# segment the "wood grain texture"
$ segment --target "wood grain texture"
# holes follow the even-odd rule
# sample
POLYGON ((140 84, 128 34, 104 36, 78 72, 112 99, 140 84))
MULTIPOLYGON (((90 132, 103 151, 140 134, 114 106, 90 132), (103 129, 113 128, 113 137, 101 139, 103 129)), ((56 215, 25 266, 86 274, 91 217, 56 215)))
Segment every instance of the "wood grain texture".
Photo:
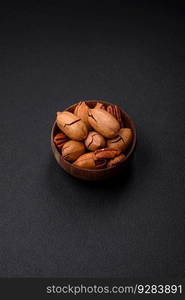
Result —
MULTIPOLYGON (((122 117, 125 127, 131 128, 131 129, 133 133, 133 137, 132 144, 126 153, 126 159, 122 160, 118 165, 111 167, 103 169, 95 170, 83 169, 75 166, 65 160, 62 156, 60 152, 55 145, 53 141, 54 137, 60 130, 57 125, 56 122, 54 122, 51 133, 51 146, 54 156, 60 167, 64 169, 66 172, 75 177, 83 180, 94 181, 105 180, 118 175, 125 171, 126 173, 126 170, 133 156, 136 146, 136 131, 134 123, 130 117, 127 113, 121 110, 122 117)), ((104 101, 89 100, 84 102, 91 108, 95 107, 98 101, 99 102, 105 105, 106 108, 109 105, 115 105, 104 101)), ((67 108, 68 111, 73 112, 75 108, 78 103, 67 108)))

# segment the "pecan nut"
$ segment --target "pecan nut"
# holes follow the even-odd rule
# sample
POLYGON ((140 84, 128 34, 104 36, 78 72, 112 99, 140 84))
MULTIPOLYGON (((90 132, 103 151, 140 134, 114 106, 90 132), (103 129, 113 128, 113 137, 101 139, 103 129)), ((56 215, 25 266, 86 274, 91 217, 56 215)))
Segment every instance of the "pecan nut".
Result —
POLYGON ((120 125, 120 128, 123 128, 124 126, 122 116, 121 111, 118 105, 108 105, 107 110, 107 111, 115 117, 118 121, 120 125))
POLYGON ((65 143, 62 149, 62 154, 64 158, 65 159, 71 162, 75 161, 75 160, 85 152, 85 147, 83 143, 78 141, 74 141, 70 140, 65 143))
POLYGON ((106 142, 104 137, 98 133, 94 131, 90 131, 86 139, 85 140, 85 145, 88 150, 93 151, 97 150, 97 149, 105 147, 106 142))
POLYGON ((122 152, 121 154, 117 156, 110 160, 109 161, 107 164, 107 167, 111 167, 120 163, 120 161, 124 159, 126 157, 122 152))
POLYGON ((94 154, 97 160, 98 159, 109 159, 113 158, 118 155, 119 155, 121 151, 117 149, 109 148, 102 148, 104 149, 99 149, 94 152, 94 154))
POLYGON ((85 139, 88 133, 87 127, 86 126, 84 122, 79 117, 72 113, 67 111, 62 111, 64 112, 58 112, 56 121, 59 128, 70 138, 74 140, 80 141, 85 139))
POLYGON ((110 148, 114 148, 120 150, 120 152, 123 152, 127 150, 131 144, 132 140, 132 132, 130 128, 121 128, 117 136, 118 137, 112 138, 114 139, 109 139, 107 142, 107 147, 110 148))
POLYGON ((96 131, 102 135, 107 138, 112 138, 116 136, 120 128, 119 122, 108 112, 105 110, 99 108, 95 108, 93 109, 89 109, 88 121, 95 131, 96 131))
POLYGON ((62 149, 63 145, 70 139, 63 133, 61 132, 57 134, 54 138, 54 140, 53 140, 58 149, 62 149))
POLYGON ((104 159, 97 159, 95 156, 94 152, 90 152, 82 155, 73 163, 73 165, 81 168, 90 169, 97 169, 104 168, 106 165, 106 160, 104 159))
POLYGON ((121 153, 124 149, 125 147, 125 146, 124 142, 121 136, 118 134, 115 138, 107 140, 107 147, 111 149, 111 148, 120 150, 121 153))
POLYGON ((124 152, 125 151, 129 148, 132 142, 133 136, 132 130, 129 128, 121 128, 119 132, 119 135, 122 139, 124 143, 124 146, 122 151, 124 152))
POLYGON ((74 111, 74 114, 80 118, 82 119, 82 120, 86 125, 87 129, 90 129, 90 125, 88 121, 88 114, 89 108, 85 102, 82 101, 78 103, 74 111))

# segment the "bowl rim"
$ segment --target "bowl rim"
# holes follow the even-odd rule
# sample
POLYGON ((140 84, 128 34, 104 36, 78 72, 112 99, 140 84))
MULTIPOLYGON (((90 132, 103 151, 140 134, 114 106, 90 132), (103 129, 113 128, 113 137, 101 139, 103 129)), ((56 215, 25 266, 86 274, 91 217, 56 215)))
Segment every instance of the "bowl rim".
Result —
MULTIPOLYGON (((131 124, 133 133, 133 141, 129 151, 125 158, 122 159, 118 164, 111 167, 108 167, 100 169, 93 169, 83 168, 84 171, 93 172, 91 173, 98 172, 100 173, 106 170, 111 170, 116 168, 120 166, 120 165, 128 160, 134 151, 136 146, 137 137, 135 124, 129 114, 125 111, 118 105, 121 110, 121 111, 127 118, 131 124)), ((92 99, 94 100, 80 100, 86 103, 99 102, 103 104, 110 105, 116 105, 112 103, 102 100, 92 99)), ((55 120, 52 127, 51 134, 51 143, 55 148, 60 155, 61 156, 62 156, 60 152, 58 150, 54 142, 53 141, 53 135, 55 126, 57 126, 56 120, 55 120)), ((74 168, 78 170, 82 170, 83 169, 79 167, 74 165, 66 160, 63 159, 67 165, 74 168)), ((67 110, 71 109, 81 101, 79 100, 78 102, 71 105, 65 109, 63 109, 69 111, 67 110)))

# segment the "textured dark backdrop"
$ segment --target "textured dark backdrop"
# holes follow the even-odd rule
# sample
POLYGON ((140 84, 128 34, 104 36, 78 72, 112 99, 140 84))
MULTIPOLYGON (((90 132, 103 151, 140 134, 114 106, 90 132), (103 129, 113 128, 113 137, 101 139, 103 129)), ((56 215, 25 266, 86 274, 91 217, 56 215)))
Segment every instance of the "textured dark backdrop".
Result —
POLYGON ((184 216, 185 204, 183 199, 184 147, 183 129, 184 125, 184 109, 185 33, 184 9, 178 5, 145 7, 141 5, 120 6, 119 1, 110 3, 104 2, 92 2, 90 6, 69 4, 62 8, 55 1, 29 4, 2 7, 0 11, 1 82, 0 91, 0 158, 0 276, 38 276, 129 277, 166 276, 175 277, 184 273, 184 216), (55 112, 81 99, 94 99, 95 97, 117 103, 131 115, 135 121, 138 135, 138 143, 133 165, 126 179, 116 178, 110 182, 94 184, 79 181, 66 174, 59 168, 50 151, 50 130, 55 117, 55 112))

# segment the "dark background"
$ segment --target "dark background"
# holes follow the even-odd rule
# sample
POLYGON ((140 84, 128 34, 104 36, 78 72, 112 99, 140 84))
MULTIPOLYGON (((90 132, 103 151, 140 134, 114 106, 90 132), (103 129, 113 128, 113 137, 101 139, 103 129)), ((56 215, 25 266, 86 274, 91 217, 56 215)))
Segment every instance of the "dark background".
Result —
POLYGON ((119 1, 87 1, 60 5, 53 0, 21 5, 17 3, 0 7, 0 46, 1 50, 0 81, 0 203, 0 276, 118 277, 175 277, 184 275, 184 218, 185 204, 183 199, 184 149, 184 105, 185 87, 184 83, 185 59, 185 9, 179 4, 158 5, 148 6, 132 2, 128 5, 121 5, 119 1), (60 169, 53 157, 50 148, 50 130, 55 117, 55 113, 80 100, 100 98, 118 104, 131 115, 135 122, 138 136, 138 143, 132 167, 126 177, 115 178, 110 182, 92 184, 76 180, 60 169))

